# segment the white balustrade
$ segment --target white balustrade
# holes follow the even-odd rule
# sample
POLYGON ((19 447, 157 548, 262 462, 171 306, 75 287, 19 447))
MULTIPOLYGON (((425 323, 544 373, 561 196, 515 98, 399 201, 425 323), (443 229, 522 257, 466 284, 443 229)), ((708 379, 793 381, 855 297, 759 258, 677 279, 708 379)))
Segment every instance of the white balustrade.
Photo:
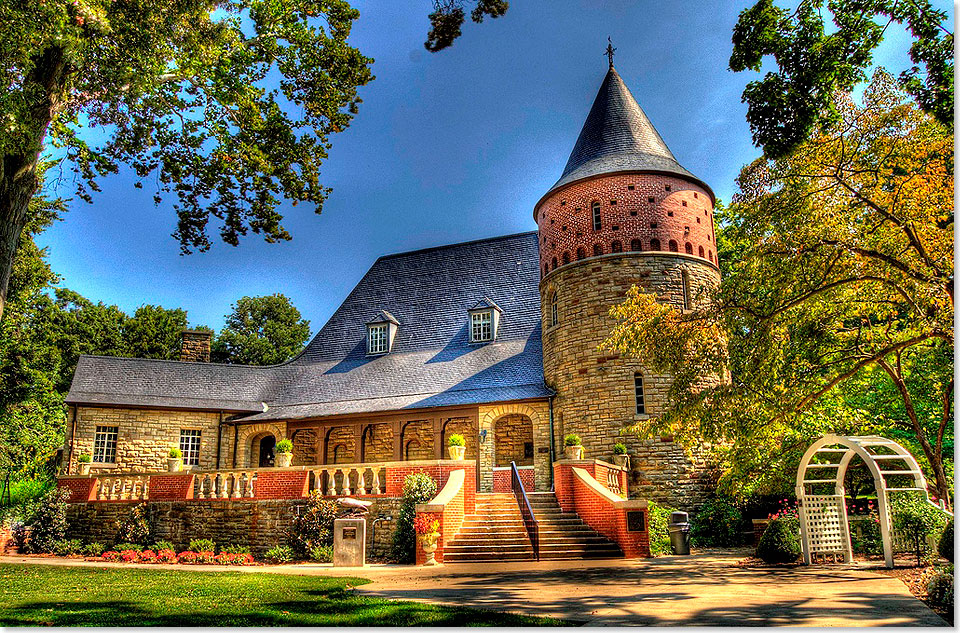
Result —
POLYGON ((320 466, 308 468, 311 474, 309 490, 313 491, 320 490, 327 496, 352 496, 379 495, 384 491, 385 485, 381 483, 381 473, 386 474, 386 468, 378 464, 342 464, 320 466))
POLYGON ((622 492, 620 482, 620 471, 618 470, 609 469, 607 472, 607 488, 612 492, 622 496, 622 492))
POLYGON ((256 470, 231 470, 229 471, 209 471, 196 473, 194 481, 194 497, 198 499, 225 499, 254 498, 254 486, 256 478, 256 470))
POLYGON ((146 500, 148 496, 148 490, 149 474, 123 474, 104 476, 98 476, 98 484, 95 499, 99 501, 128 500, 146 500))

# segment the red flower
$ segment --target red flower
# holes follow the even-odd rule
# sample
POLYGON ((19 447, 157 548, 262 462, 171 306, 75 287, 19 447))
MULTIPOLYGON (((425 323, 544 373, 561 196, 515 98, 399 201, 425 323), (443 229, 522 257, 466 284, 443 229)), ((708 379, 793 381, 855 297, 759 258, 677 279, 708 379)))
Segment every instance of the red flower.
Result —
POLYGON ((139 555, 138 551, 132 550, 125 550, 120 553, 120 555, 122 562, 134 562, 138 559, 139 555))

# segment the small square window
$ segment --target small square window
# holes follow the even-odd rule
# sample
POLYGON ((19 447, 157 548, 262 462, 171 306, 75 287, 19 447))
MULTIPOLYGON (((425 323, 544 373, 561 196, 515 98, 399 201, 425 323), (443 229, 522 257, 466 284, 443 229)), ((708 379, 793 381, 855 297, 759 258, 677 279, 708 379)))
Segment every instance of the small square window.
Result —
POLYGON ((616 205, 617 203, 617 201, 615 200, 610 200, 610 205, 616 205))
POLYGON ((632 216, 637 216, 638 214, 638 212, 636 211, 631 211, 630 214, 632 216))
POLYGON ((116 463, 116 452, 118 433, 118 426, 97 426, 95 432, 93 456, 92 461, 98 463, 116 463))
POLYGON ((618 225, 614 225, 610 228, 614 231, 620 230, 618 225))
POLYGON ((631 185, 633 184, 627 186, 628 190, 635 190, 635 185, 631 185))
POLYGON ((658 226, 657 222, 651 222, 650 224, 650 228, 652 229, 656 229, 658 226))
POLYGON ((696 220, 698 224, 701 223, 701 219, 698 217, 697 216, 696 220))
POLYGON ((471 342, 485 342, 493 339, 493 325, 492 310, 486 310, 471 313, 471 342))
POLYGON ((668 215, 669 217, 673 217, 674 216, 674 212, 672 211, 668 211, 668 215))
POLYGON ((567 226, 565 225, 564 224, 561 228, 562 231, 566 231, 567 230, 567 226))
POLYGON ((648 203, 655 203, 655 198, 653 197, 648 197, 648 203))
POLYGON ((682 207, 687 207, 688 205, 687 201, 686 200, 682 201, 682 207))
POLYGON ((181 429, 179 445, 182 455, 184 465, 199 465, 201 435, 201 431, 196 429, 181 429))
POLYGON ((665 188, 666 191, 671 191, 671 185, 666 185, 665 188))
POLYGON ((697 199, 698 197, 698 193, 696 192, 694 192, 694 198, 697 199))
POLYGON ((566 205, 566 201, 561 201, 561 206, 565 206, 566 205))
POLYGON ((368 325, 368 354, 385 354, 388 350, 388 324, 384 323, 380 324, 368 325))

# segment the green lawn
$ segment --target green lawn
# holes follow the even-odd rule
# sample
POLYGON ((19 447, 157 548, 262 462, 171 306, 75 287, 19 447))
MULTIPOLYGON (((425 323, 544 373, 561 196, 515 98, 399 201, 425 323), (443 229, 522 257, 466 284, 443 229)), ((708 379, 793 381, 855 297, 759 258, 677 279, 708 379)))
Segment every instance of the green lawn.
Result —
POLYGON ((2 564, 0 568, 0 626, 351 626, 455 626, 488 625, 494 626, 561 625, 559 621, 459 608, 383 600, 356 595, 349 588, 370 582, 360 578, 282 575, 269 573, 206 572, 2 564))

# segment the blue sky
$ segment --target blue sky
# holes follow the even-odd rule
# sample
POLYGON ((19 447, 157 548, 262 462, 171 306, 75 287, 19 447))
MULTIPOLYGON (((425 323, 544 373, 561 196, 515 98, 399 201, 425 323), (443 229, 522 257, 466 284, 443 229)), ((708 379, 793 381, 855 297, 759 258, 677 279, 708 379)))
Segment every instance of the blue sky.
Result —
MULTIPOLYGON (((379 255, 536 229, 532 206, 558 178, 606 70, 606 36, 617 46, 615 66, 682 165, 710 184, 720 198, 729 201, 740 167, 756 157, 739 95, 753 75, 728 71, 731 29, 748 2, 514 0, 504 18, 464 26, 464 35, 449 49, 433 55, 423 48, 431 2, 355 1, 361 12, 350 41, 374 61, 375 81, 361 89, 361 110, 349 129, 333 138, 333 149, 323 168, 322 182, 334 190, 319 217, 306 204, 281 208, 293 241, 270 245, 251 234, 236 248, 217 242, 209 252, 183 256, 171 235, 176 221, 170 204, 154 205, 151 191, 133 189, 129 173, 106 178, 92 205, 75 200, 65 218, 37 240, 50 248, 50 263, 66 285, 91 299, 117 305, 130 312, 143 303, 186 308, 192 325, 222 326, 224 316, 237 298, 279 292, 289 296, 316 332, 379 255)), ((895 71, 905 67, 905 35, 895 29, 875 59, 895 71)))

